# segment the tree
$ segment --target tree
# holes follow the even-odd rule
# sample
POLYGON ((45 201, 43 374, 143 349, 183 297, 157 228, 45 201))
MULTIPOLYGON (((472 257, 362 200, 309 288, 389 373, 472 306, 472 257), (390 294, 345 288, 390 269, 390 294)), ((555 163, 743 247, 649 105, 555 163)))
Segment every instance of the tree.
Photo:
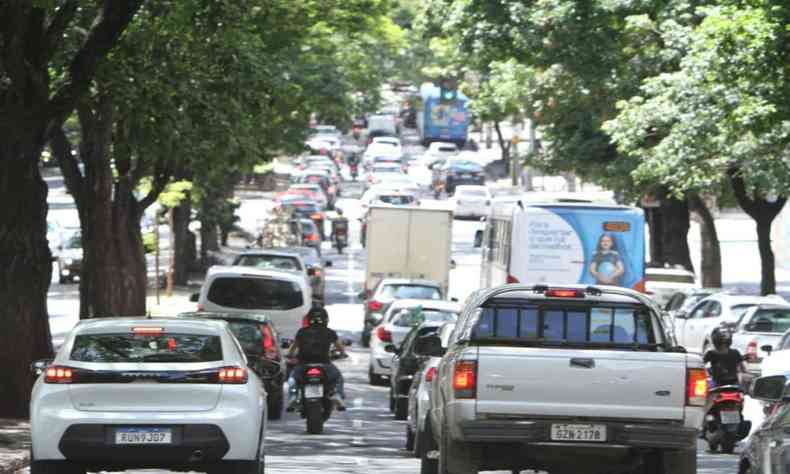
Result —
POLYGON ((51 275, 51 257, 46 238, 47 189, 38 169, 41 154, 51 130, 59 128, 87 91, 100 62, 114 47, 143 0, 105 0, 97 3, 97 9, 82 9, 78 0, 54 2, 17 0, 0 2, 0 198, 4 204, 0 210, 0 363, 4 369, 0 375, 0 416, 23 416, 27 414, 29 394, 32 378, 29 369, 32 360, 51 356, 46 297, 51 275), (90 16, 90 26, 82 35, 65 40, 64 33, 86 14, 90 16), (64 72, 53 79, 50 74, 54 69, 64 72))

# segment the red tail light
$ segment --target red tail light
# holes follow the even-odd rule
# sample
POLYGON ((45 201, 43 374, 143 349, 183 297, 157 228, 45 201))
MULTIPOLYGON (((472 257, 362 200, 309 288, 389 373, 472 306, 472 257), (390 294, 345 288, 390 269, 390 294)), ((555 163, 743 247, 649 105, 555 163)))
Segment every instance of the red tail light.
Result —
POLYGON ((224 367, 219 370, 218 376, 219 383, 228 384, 244 384, 248 381, 248 377, 246 369, 238 367, 224 367))
POLYGON ((579 290, 571 289, 550 289, 544 292, 545 297, 562 298, 584 298, 585 295, 583 291, 579 290))
POLYGON ((453 382, 453 386, 456 398, 476 398, 476 383, 477 361, 471 361, 461 360, 456 363, 454 369, 453 382))
POLYGON ((72 381, 73 373, 73 369, 68 367, 56 366, 51 366, 46 369, 44 383, 61 384, 70 384, 72 381))
POLYGON ((306 315, 303 317, 302 326, 304 328, 310 327, 309 326, 309 322, 308 315, 306 315))
POLYGON ((392 336, 391 332, 387 330, 383 327, 378 327, 377 332, 377 337, 383 342, 392 342, 392 336))
POLYGON ((275 349, 275 342, 272 334, 271 329, 268 325, 260 325, 259 327, 263 337, 263 348, 265 353, 268 353, 275 349))
POLYGON ((321 370, 318 368, 314 367, 307 370, 306 374, 309 376, 320 376, 321 374, 321 370))
POLYGON ((165 330, 161 327, 132 327, 132 333, 136 335, 161 335, 165 330))
POLYGON ((437 372, 436 367, 430 367, 426 372, 425 377, 425 381, 428 382, 432 382, 437 372))
POLYGON ((376 312, 381 310, 383 307, 383 303, 380 302, 375 300, 372 300, 368 302, 368 310, 372 312, 376 312))
POLYGON ((201 312, 204 311, 204 306, 202 304, 198 304, 197 307, 197 312, 201 312))
POLYGON ((311 215, 311 219, 316 220, 321 220, 323 219, 323 215, 319 213, 314 213, 311 215))
POLYGON ((756 340, 752 340, 748 345, 746 349, 745 358, 748 362, 757 362, 758 358, 758 344, 756 340))
POLYGON ((515 277, 511 275, 508 275, 506 281, 509 284, 515 284, 519 283, 519 280, 515 277))
POLYGON ((724 392, 717 395, 715 402, 730 402, 743 403, 743 395, 739 392, 724 392))
POLYGON ((708 387, 707 373, 705 369, 694 368, 687 371, 687 389, 686 404, 692 406, 704 406, 706 402, 708 387))
POLYGON ((314 242, 319 240, 319 236, 316 234, 310 234, 305 237, 305 240, 314 242))

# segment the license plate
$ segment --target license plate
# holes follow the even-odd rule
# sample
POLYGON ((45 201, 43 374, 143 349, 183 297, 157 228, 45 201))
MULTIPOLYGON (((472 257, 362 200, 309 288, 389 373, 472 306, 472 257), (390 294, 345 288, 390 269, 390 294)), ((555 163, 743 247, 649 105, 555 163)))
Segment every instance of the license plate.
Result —
POLYGON ((552 424, 551 431, 551 440, 556 441, 591 442, 605 442, 607 437, 606 429, 606 425, 578 424, 552 424))
POLYGON ((469 174, 463 174, 462 173, 461 178, 470 178, 473 176, 469 174))
POLYGON ((172 430, 167 428, 118 428, 115 432, 115 444, 172 444, 172 430))
POLYGON ((741 421, 741 417, 739 412, 734 410, 724 410, 719 412, 721 423, 726 425, 733 424, 739 424, 741 421))
POLYGON ((304 391, 305 389, 305 398, 319 398, 323 397, 323 385, 306 385, 304 391))

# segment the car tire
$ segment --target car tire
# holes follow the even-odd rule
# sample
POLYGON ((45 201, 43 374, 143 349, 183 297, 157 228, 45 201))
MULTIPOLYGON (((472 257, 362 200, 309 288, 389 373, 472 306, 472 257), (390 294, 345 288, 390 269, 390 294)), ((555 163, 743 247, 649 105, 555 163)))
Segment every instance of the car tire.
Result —
POLYGON ((408 451, 413 452, 414 450, 415 438, 415 433, 407 423, 406 432, 406 440, 405 449, 408 451))
POLYGON ((639 470, 635 471, 635 474, 697 474, 697 450, 693 448, 685 450, 658 450, 644 456, 643 463, 639 470))
POLYGON ((208 471, 208 474, 264 474, 264 459, 260 459, 256 461, 225 461, 219 466, 208 471))
POLYGON ((394 398, 394 416, 395 420, 406 420, 408 416, 408 399, 404 398, 394 398))
POLYGON ((86 474, 86 470, 84 467, 61 461, 32 461, 30 465, 30 474, 86 474))
POLYGON ((279 392, 275 389, 270 395, 267 401, 267 416, 268 420, 277 420, 281 419, 283 411, 283 401, 284 401, 282 388, 282 384, 279 384, 279 392))
POLYGON ((394 413, 395 411, 395 406, 396 402, 392 388, 393 387, 390 387, 389 392, 389 409, 390 413, 394 413))
POLYGON ((369 384, 373 386, 380 386, 385 385, 385 382, 383 377, 379 375, 374 373, 372 366, 370 366, 368 374, 369 384))
POLYGON ((431 430, 430 419, 426 420, 425 430, 422 435, 424 439, 423 447, 420 456, 421 463, 420 470, 420 474, 438 474, 438 460, 429 458, 428 456, 431 451, 437 449, 431 430))

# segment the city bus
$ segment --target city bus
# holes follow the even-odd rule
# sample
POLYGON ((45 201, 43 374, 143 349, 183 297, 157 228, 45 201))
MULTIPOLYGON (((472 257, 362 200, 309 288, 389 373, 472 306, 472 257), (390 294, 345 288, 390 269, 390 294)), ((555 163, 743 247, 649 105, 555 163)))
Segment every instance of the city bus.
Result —
POLYGON ((527 195, 516 201, 495 202, 482 230, 474 244, 482 248, 481 287, 486 288, 509 283, 544 284, 601 284, 618 286, 644 291, 645 255, 645 221, 642 209, 604 202, 567 198, 548 199, 544 197, 531 198, 527 195))

